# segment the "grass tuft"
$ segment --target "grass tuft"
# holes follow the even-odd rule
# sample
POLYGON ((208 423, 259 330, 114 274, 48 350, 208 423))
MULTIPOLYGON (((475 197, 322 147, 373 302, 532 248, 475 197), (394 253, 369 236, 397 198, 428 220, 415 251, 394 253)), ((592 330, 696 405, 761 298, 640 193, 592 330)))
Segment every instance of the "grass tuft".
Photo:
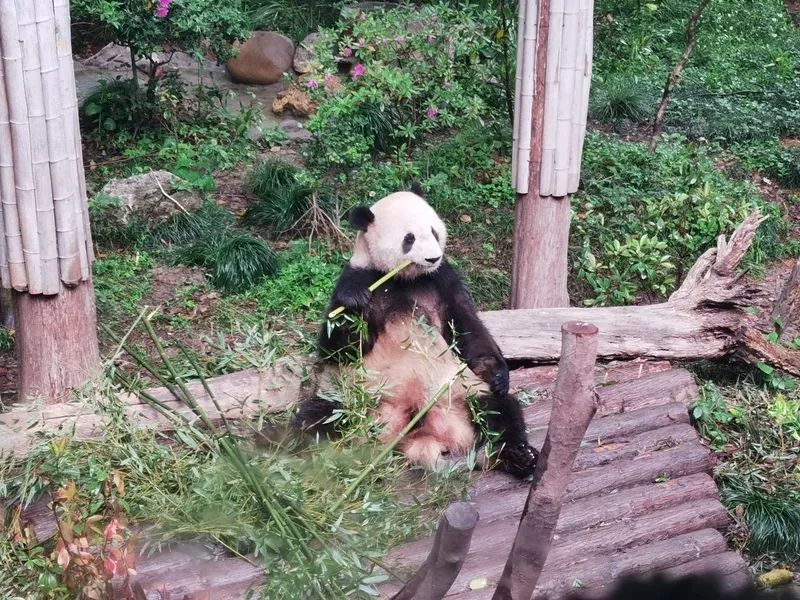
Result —
POLYGON ((656 106, 653 96, 643 84, 634 76, 621 74, 599 82, 592 88, 589 111, 592 118, 600 121, 613 123, 623 120, 627 120, 634 123, 642 123, 647 121, 654 115, 656 106))

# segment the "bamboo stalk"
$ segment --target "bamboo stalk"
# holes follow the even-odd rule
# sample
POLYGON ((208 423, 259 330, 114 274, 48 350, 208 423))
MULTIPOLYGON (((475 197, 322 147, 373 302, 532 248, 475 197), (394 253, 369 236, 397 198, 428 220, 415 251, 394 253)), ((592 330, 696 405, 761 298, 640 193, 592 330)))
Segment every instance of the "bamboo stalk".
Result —
POLYGON ((538 0, 521 0, 521 7, 526 4, 525 15, 525 27, 521 30, 523 41, 523 48, 522 61, 518 63, 517 70, 521 81, 520 104, 515 110, 515 114, 519 114, 519 139, 517 145, 517 159, 518 165, 516 174, 515 185, 517 193, 528 193, 532 140, 533 135, 532 130, 533 107, 537 66, 538 10, 538 0))
POLYGON ((519 130, 520 120, 520 112, 522 80, 523 69, 522 69, 525 43, 524 38, 525 19, 527 0, 520 0, 519 5, 519 11, 517 39, 517 49, 515 67, 515 89, 513 130, 512 139, 512 172, 511 177, 512 185, 516 186, 516 179, 518 167, 518 145, 520 134, 519 130))
POLYGON ((73 208, 82 280, 90 279, 91 271, 90 264, 93 258, 88 212, 87 199, 79 123, 79 116, 71 46, 69 0, 52 0, 54 11, 57 38, 56 47, 59 64, 60 97, 63 109, 65 142, 70 170, 78 178, 73 208))
POLYGON ((544 101, 542 152, 540 169, 539 194, 543 196, 552 196, 554 187, 553 174, 555 162, 555 153, 557 145, 557 124, 561 54, 565 0, 551 0, 550 11, 550 27, 547 51, 546 86, 544 101))
MULTIPOLYGON (((373 292, 382 285, 391 279, 404 269, 410 265, 412 261, 405 261, 387 273, 372 284, 368 288, 370 292, 373 292)), ((328 318, 333 319, 343 312, 346 308, 344 306, 340 306, 329 313, 328 318)))
MULTIPOLYGON (((588 109, 592 77, 593 57, 593 16, 594 0, 586 0, 587 4, 587 23, 585 55, 585 70, 583 88, 583 95, 581 112, 580 134, 580 142, 581 154, 583 148, 587 126, 588 109)), ((574 178, 574 189, 577 190, 579 184, 580 172, 580 162, 573 168, 574 178)))
POLYGON ((568 174, 567 193, 575 193, 579 185, 583 135, 588 107, 588 92, 590 84, 590 75, 592 55, 591 32, 593 21, 592 4, 591 0, 580 0, 580 5, 578 23, 579 36, 578 49, 573 95, 571 129, 569 134, 571 147, 568 174))
MULTIPOLYGON (((27 286, 27 277, 25 269, 20 228, 18 219, 13 168, 13 157, 7 94, 5 90, 5 78, 4 63, 2 57, 2 48, 0 45, 0 208, 2 215, 0 222, 1 235, 0 246, 0 276, 3 288, 10 288, 15 284, 20 285, 22 290, 27 286)), ((0 19, 4 18, 0 12, 0 19)))
POLYGON ((574 99, 577 91, 575 87, 575 74, 577 70, 578 56, 578 49, 582 38, 579 23, 579 5, 578 1, 568 2, 565 9, 562 34, 561 57, 559 76, 559 96, 557 106, 556 141, 554 169, 552 178, 553 186, 552 196, 561 197, 568 194, 568 174, 572 150, 571 137, 574 99))
POLYGON ((33 195, 36 205, 27 209, 34 212, 38 228, 39 255, 42 274, 42 294, 53 295, 60 291, 60 282, 55 221, 55 211, 51 184, 47 129, 39 52, 39 44, 34 3, 29 0, 16 0, 18 24, 22 53, 22 65, 25 88, 24 92, 27 102, 27 122, 30 145, 33 180, 33 195))
POLYGON ((20 225, 23 253, 27 277, 27 288, 30 293, 38 294, 42 292, 42 271, 40 261, 40 253, 32 161, 32 153, 29 127, 27 117, 27 102, 20 44, 20 32, 17 26, 17 11, 14 0, 0 0, 0 42, 4 64, 4 77, 12 143, 12 152, 16 202, 20 225))
POLYGON ((81 268, 75 219, 75 197, 77 193, 77 186, 75 174, 71 169, 69 153, 65 141, 64 133, 67 123, 61 102, 59 70, 60 66, 55 44, 56 36, 55 17, 53 3, 49 0, 35 0, 35 12, 39 43, 39 54, 47 134, 50 175, 55 216, 57 251, 59 262, 60 280, 67 284, 77 284, 81 279, 81 268))

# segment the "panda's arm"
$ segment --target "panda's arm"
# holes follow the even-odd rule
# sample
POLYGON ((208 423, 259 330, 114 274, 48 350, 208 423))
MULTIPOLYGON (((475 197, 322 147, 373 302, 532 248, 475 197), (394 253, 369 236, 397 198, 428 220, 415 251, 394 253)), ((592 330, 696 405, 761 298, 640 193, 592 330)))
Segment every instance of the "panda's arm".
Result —
POLYGON ((437 273, 440 295, 445 305, 445 318, 446 322, 444 336, 448 343, 454 343, 458 351, 471 370, 490 386, 493 392, 502 395, 507 394, 509 386, 509 369, 499 347, 478 316, 476 308, 470 294, 459 275, 448 262, 444 261, 437 273))
POLYGON ((367 352, 372 343, 371 334, 368 326, 367 339, 359 340, 359 335, 353 319, 366 319, 366 314, 372 294, 369 289, 370 285, 380 277, 379 272, 369 269, 360 269, 347 265, 340 276, 333 291, 321 328, 318 342, 322 358, 340 361, 350 358, 347 351, 357 349, 361 340, 361 351, 367 352), (332 321, 328 319, 328 314, 340 306, 345 308, 344 313, 332 321))

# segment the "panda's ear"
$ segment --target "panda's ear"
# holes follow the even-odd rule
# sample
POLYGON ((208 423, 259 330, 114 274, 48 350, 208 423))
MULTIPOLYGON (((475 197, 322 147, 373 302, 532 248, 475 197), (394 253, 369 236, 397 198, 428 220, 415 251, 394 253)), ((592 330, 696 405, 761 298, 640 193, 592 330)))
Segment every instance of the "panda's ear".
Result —
POLYGON ((425 194, 423 189, 420 183, 416 181, 413 181, 411 185, 410 191, 415 194, 419 196, 424 198, 425 194))
POLYGON ((348 218, 350 225, 355 229, 361 231, 366 231, 369 225, 374 222, 375 216, 369 207, 359 205, 350 210, 348 218))

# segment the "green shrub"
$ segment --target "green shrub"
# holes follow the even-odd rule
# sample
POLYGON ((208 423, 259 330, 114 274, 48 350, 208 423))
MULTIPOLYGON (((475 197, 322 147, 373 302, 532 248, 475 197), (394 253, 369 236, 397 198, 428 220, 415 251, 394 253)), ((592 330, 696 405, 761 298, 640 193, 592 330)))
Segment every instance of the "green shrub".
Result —
POLYGON ((249 207, 242 218, 245 223, 266 229, 274 235, 284 234, 289 232, 300 233, 305 232, 315 217, 312 213, 316 211, 323 212, 330 220, 335 220, 335 201, 332 194, 314 182, 308 174, 280 160, 267 160, 256 166, 249 176, 249 189, 259 199, 249 207))
POLYGON ((622 304, 631 302, 640 294, 662 297, 672 291, 688 269, 705 250, 715 244, 716 237, 722 233, 729 234, 756 206, 771 218, 760 230, 749 259, 756 263, 780 253, 779 232, 785 225, 775 207, 763 201, 752 184, 731 180, 719 171, 705 148, 686 144, 682 138, 664 138, 653 155, 649 154, 645 144, 624 143, 605 136, 589 134, 585 140, 583 189, 576 196, 571 245, 571 262, 581 283, 589 288, 575 294, 589 304, 622 304))
POLYGON ((310 91, 319 104, 318 111, 308 124, 308 129, 317 134, 312 146, 313 164, 348 168, 366 164, 380 152, 413 147, 427 133, 478 122, 490 114, 505 115, 505 91, 499 82, 503 79, 502 65, 498 58, 497 33, 499 25, 498 13, 492 8, 466 4, 458 9, 437 3, 415 9, 402 6, 392 10, 371 12, 341 19, 334 29, 324 32, 315 50, 323 69, 313 75, 310 91), (339 90, 332 82, 344 58, 356 63, 339 90))
POLYGON ((591 118, 606 122, 616 122, 622 120, 627 120, 638 124, 649 120, 654 117, 657 104, 655 97, 642 81, 635 75, 622 74, 610 76, 605 81, 595 81, 592 87, 589 108, 589 114, 591 118))
POLYGON ((113 320, 117 318, 135 315, 139 307, 139 303, 150 288, 150 271, 153 265, 152 257, 147 252, 138 252, 134 254, 111 254, 104 258, 98 258, 93 264, 93 273, 95 294, 98 311, 103 319, 113 320))
POLYGON ((346 261, 336 253, 324 252, 321 247, 310 253, 307 243, 298 241, 291 244, 289 248, 279 255, 280 270, 277 276, 254 287, 237 300, 244 301, 255 301, 256 305, 255 313, 260 317, 281 314, 305 318, 315 323, 319 322, 337 279, 346 261))
POLYGON ((242 292, 261 282, 264 278, 275 274, 278 267, 277 256, 265 242, 247 235, 241 234, 224 237, 217 241, 213 247, 209 248, 211 255, 206 259, 211 270, 210 277, 213 285, 230 292, 242 292))
POLYGON ((73 22, 89 23, 96 29, 104 31, 107 40, 132 49, 137 58, 147 57, 150 62, 150 76, 155 75, 156 64, 152 57, 154 53, 164 51, 166 47, 183 50, 198 57, 202 57, 209 51, 223 61, 231 55, 233 41, 245 38, 249 32, 248 21, 242 10, 240 0, 220 3, 209 0, 105 0, 101 3, 94 0, 75 0, 70 4, 73 22))
POLYGON ((254 30, 261 30, 280 31, 297 42, 302 41, 305 36, 321 27, 327 27, 333 25, 339 17, 341 6, 347 3, 342 1, 300 0, 243 0, 244 8, 254 30))

